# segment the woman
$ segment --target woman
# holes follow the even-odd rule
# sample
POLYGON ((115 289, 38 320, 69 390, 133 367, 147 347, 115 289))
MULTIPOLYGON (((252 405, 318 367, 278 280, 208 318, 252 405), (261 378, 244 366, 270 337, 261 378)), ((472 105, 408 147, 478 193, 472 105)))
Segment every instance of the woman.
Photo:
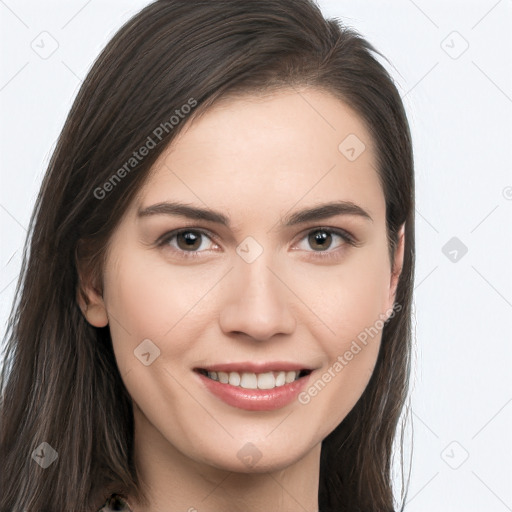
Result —
POLYGON ((353 31, 324 18, 316 6, 308 0, 200 1, 158 0, 130 20, 109 43, 89 73, 75 101, 52 158, 36 204, 15 307, 10 320, 2 385, 0 467, 4 468, 0 509, 40 511, 155 510, 395 511, 390 475, 393 441, 407 394, 411 336, 410 323, 414 260, 414 186, 411 138, 400 96, 371 45, 353 31))

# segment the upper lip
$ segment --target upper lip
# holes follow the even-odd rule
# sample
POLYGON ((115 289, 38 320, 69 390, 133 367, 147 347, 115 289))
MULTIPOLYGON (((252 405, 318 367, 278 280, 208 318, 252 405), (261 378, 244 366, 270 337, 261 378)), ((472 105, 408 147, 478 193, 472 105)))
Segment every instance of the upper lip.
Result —
POLYGON ((257 373, 255 374, 277 371, 298 371, 305 370, 312 371, 313 368, 299 363, 291 362, 282 361, 278 362, 237 362, 217 364, 208 365, 195 368, 197 370, 201 369, 211 372, 220 372, 257 373))

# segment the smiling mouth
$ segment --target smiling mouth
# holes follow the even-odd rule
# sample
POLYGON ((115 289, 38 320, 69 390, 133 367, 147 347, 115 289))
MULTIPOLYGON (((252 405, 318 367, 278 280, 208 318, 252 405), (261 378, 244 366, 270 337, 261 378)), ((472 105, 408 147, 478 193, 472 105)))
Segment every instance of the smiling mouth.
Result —
POLYGON ((235 372, 209 371, 201 368, 194 370, 210 379, 221 383, 240 388, 253 390, 258 389, 263 390, 267 390, 281 387, 296 381, 310 374, 312 371, 307 369, 294 371, 273 371, 261 373, 245 372, 235 372))

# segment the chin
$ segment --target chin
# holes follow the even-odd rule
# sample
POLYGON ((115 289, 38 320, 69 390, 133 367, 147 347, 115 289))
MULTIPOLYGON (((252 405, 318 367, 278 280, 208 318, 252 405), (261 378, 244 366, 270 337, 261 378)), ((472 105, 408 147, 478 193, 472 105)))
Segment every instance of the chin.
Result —
POLYGON ((230 446, 225 448, 222 453, 212 453, 210 457, 206 457, 203 452, 201 459, 196 461, 205 463, 217 469, 233 472, 247 474, 260 474, 284 470, 298 462, 311 452, 314 447, 307 447, 287 446, 280 443, 277 447, 276 444, 253 441, 247 439, 242 442, 236 442, 234 446, 230 446))

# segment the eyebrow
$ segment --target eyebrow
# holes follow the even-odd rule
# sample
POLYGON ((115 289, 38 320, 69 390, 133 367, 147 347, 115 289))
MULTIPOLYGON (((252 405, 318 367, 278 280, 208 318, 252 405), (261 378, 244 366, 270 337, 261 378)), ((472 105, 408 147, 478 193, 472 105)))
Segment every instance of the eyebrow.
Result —
MULTIPOLYGON (((335 201, 308 208, 285 216, 282 220, 282 226, 288 227, 312 221, 317 221, 339 215, 357 216, 372 222, 374 221, 368 212, 353 202, 347 201, 335 201)), ((161 202, 139 210, 137 214, 139 218, 157 215, 168 215, 185 217, 190 219, 208 221, 230 227, 230 221, 228 217, 222 213, 208 208, 202 208, 177 202, 161 202)))

